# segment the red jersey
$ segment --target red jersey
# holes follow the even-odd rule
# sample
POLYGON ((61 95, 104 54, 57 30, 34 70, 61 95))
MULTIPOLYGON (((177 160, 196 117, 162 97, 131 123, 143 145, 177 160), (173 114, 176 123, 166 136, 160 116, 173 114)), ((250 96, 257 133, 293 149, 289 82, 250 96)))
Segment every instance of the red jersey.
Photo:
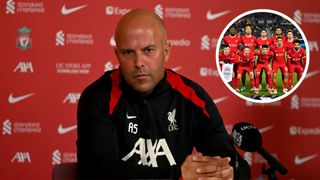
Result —
POLYGON ((255 42, 256 46, 260 49, 263 48, 261 46, 265 44, 268 45, 269 48, 272 44, 272 40, 269 38, 264 39, 260 38, 259 38, 255 40, 257 41, 255 42))
POLYGON ((259 52, 255 53, 256 56, 258 56, 257 63, 260 64, 269 64, 272 59, 274 55, 275 54, 271 51, 267 51, 267 54, 263 55, 261 51, 257 51, 259 52))
POLYGON ((238 44, 239 46, 241 39, 240 41, 240 36, 236 35, 233 37, 229 35, 225 36, 224 35, 223 42, 224 43, 229 45, 232 52, 237 52, 238 50, 238 44))
POLYGON ((298 64, 302 65, 302 61, 305 61, 306 56, 305 52, 303 48, 299 48, 296 52, 294 49, 290 49, 288 52, 287 56, 288 58, 288 62, 289 60, 291 64, 298 64))
MULTIPOLYGON (((276 44, 276 40, 278 36, 272 36, 271 39, 272 39, 272 43, 275 44, 276 44)), ((281 37, 283 42, 286 40, 286 37, 282 35, 281 37)))
POLYGON ((272 62, 282 64, 284 64, 282 63, 286 64, 285 55, 285 53, 287 49, 286 45, 283 44, 281 47, 276 46, 278 45, 273 45, 271 48, 272 52, 273 50, 274 56, 274 61, 272 62))
POLYGON ((254 62, 254 53, 251 53, 247 56, 244 55, 243 51, 242 51, 238 53, 238 55, 240 59, 239 65, 242 66, 252 66, 254 62))
POLYGON ((241 43, 243 46, 247 46, 249 47, 251 52, 252 52, 253 54, 256 40, 256 37, 252 35, 250 37, 243 35, 245 36, 241 36, 241 43))
POLYGON ((294 38, 292 42, 291 40, 291 42, 286 39, 284 42, 285 45, 287 46, 288 50, 293 48, 294 46, 293 41, 295 40, 294 38))
POLYGON ((234 53, 230 51, 231 52, 227 55, 226 56, 222 50, 219 54, 219 59, 220 63, 221 61, 225 63, 237 63, 236 57, 234 53))

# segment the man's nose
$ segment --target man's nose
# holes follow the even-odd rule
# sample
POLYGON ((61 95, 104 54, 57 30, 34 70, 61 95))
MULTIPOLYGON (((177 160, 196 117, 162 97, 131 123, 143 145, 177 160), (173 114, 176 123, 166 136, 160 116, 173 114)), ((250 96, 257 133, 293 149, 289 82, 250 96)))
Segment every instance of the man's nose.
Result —
POLYGON ((144 64, 145 62, 145 58, 144 60, 145 56, 144 57, 143 53, 139 52, 137 54, 136 52, 135 62, 135 66, 138 68, 142 67, 146 64, 144 64))

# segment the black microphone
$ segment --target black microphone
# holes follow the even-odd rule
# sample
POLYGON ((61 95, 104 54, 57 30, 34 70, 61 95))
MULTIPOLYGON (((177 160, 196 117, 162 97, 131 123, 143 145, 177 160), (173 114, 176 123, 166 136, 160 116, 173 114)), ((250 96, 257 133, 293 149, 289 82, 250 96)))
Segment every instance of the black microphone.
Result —
POLYGON ((278 171, 283 175, 287 174, 288 170, 262 146, 262 137, 258 129, 253 125, 249 123, 245 122, 241 122, 236 124, 235 124, 232 130, 232 137, 234 144, 236 144, 240 149, 245 151, 252 152, 256 151, 257 152, 265 159, 266 159, 270 166, 271 167, 278 171))

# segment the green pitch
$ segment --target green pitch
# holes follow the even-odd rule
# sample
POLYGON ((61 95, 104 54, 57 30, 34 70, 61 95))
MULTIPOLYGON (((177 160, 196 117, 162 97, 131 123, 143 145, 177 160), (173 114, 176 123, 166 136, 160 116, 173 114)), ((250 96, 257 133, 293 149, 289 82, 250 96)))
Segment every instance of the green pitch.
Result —
MULTIPOLYGON (((280 68, 277 73, 277 94, 270 94, 267 89, 266 86, 267 84, 266 79, 266 75, 265 71, 263 71, 262 76, 262 82, 259 83, 262 85, 262 89, 260 89, 258 94, 252 94, 250 84, 250 78, 247 72, 246 75, 246 81, 245 85, 246 89, 242 91, 240 91, 241 94, 247 97, 251 97, 254 95, 261 97, 261 96, 270 97, 270 96, 275 97, 280 96, 284 94, 283 91, 282 74, 280 68)), ((297 73, 294 73, 293 82, 293 86, 295 86, 297 82, 297 73)), ((242 82, 240 82, 240 89, 242 86, 242 82)))

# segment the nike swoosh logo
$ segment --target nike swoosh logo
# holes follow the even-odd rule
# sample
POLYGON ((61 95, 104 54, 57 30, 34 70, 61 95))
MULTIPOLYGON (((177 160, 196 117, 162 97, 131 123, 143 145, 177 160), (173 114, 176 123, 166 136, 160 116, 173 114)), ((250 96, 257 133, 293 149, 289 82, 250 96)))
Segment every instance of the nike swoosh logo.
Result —
POLYGON ((215 104, 217 104, 227 99, 228 97, 229 96, 226 96, 218 98, 214 99, 211 100, 213 100, 215 104))
POLYGON ((126 115, 127 119, 134 119, 138 117, 136 116, 129 116, 127 112, 126 115))
POLYGON ((320 73, 320 70, 317 70, 310 72, 306 74, 305 79, 309 78, 316 75, 320 73))
POLYGON ((8 101, 10 104, 13 104, 23 100, 30 97, 31 96, 35 94, 33 93, 32 93, 16 97, 13 97, 13 93, 12 92, 9 96, 8 101))
POLYGON ((317 157, 318 155, 319 154, 315 154, 308 156, 302 158, 298 156, 300 155, 296 155, 294 161, 295 165, 300 165, 306 163, 306 162, 311 160, 317 157))
POLYGON ((61 123, 58 128, 58 133, 62 135, 63 134, 65 134, 77 128, 77 125, 70 126, 65 128, 61 126, 63 125, 61 123))
POLYGON ((173 71, 177 72, 178 70, 182 69, 182 66, 179 66, 171 68, 173 71))
POLYGON ((73 8, 67 8, 66 5, 64 5, 61 10, 61 12, 63 15, 67 15, 75 12, 81 9, 86 7, 87 5, 78 6, 73 8))
POLYGON ((270 130, 275 126, 273 125, 269 125, 271 126, 262 127, 264 128, 259 128, 259 131, 261 134, 266 132, 270 130))
POLYGON ((231 11, 229 10, 217 13, 212 14, 210 10, 208 11, 206 16, 207 20, 213 20, 225 15, 229 13, 231 11))

